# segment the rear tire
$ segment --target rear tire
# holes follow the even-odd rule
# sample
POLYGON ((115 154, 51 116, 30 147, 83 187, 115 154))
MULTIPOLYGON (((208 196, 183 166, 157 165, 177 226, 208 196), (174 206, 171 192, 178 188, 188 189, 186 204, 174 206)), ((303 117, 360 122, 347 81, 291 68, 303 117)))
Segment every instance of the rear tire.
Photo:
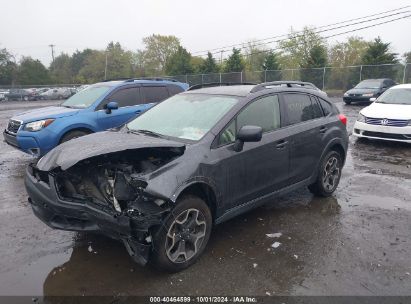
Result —
POLYGON ((84 131, 76 130, 72 131, 71 131, 64 135, 60 141, 60 144, 66 142, 75 138, 82 137, 80 136, 88 135, 89 133, 84 131))
POLYGON ((339 152, 333 151, 329 151, 323 159, 320 165, 316 182, 309 186, 308 187, 311 192, 315 195, 323 197, 331 196, 338 186, 341 175, 342 167, 342 157, 339 152))
POLYGON ((212 228, 212 216, 209 208, 203 200, 195 196, 187 195, 177 202, 177 204, 165 220, 163 225, 154 231, 153 236, 153 250, 151 254, 150 263, 152 266, 162 271, 173 272, 178 272, 190 266, 195 263, 203 252, 206 246, 210 236, 212 228))

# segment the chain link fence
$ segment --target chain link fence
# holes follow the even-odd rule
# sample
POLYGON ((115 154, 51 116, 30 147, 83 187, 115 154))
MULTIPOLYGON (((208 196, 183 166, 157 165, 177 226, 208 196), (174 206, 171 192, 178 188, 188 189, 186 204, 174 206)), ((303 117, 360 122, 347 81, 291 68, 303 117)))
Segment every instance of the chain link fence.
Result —
POLYGON ((411 83, 411 63, 405 64, 360 65, 358 66, 336 67, 331 67, 304 69, 290 69, 257 71, 250 71, 226 73, 203 74, 187 75, 167 76, 179 81, 186 82, 192 85, 211 83, 235 83, 246 82, 257 83, 275 81, 287 81, 296 80, 312 82, 319 88, 327 92, 332 95, 338 95, 353 87, 361 81, 365 79, 386 78, 390 78, 399 83, 411 83))
MULTIPOLYGON (((161 76, 161 78, 175 79, 182 82, 189 83, 190 86, 194 85, 210 83, 257 83, 275 81, 287 81, 296 80, 312 82, 319 88, 331 95, 340 95, 347 90, 352 88, 361 81, 365 79, 380 78, 390 78, 399 83, 411 83, 411 63, 405 64, 392 64, 370 65, 364 65, 341 67, 331 67, 304 69, 289 69, 256 71, 249 71, 225 73, 197 74, 169 76, 161 76)), ((81 86, 78 84, 59 84, 57 85, 49 85, 35 86, 31 85, 19 86, 15 86, 15 88, 53 87, 72 87, 81 86)), ((11 87, 0 86, 0 88, 7 89, 11 87)))

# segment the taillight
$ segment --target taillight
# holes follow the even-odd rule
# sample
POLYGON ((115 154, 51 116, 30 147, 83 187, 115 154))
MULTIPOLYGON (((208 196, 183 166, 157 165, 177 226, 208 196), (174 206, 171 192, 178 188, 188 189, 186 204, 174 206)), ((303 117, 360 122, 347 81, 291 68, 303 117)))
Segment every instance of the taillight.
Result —
POLYGON ((341 122, 346 126, 347 124, 347 117, 345 115, 341 114, 338 115, 338 116, 341 122))

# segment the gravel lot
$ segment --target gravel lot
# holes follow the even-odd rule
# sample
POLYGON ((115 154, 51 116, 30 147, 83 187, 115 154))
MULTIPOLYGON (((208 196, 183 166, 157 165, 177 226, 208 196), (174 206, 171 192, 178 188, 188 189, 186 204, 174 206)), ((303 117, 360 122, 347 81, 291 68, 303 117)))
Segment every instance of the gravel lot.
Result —
MULTIPOLYGON (((0 232, 0 295, 26 295, 35 296, 74 295, 236 295, 368 295, 411 295, 411 237, 411 145, 371 141, 358 141, 350 136, 350 148, 340 185, 334 196, 327 199, 316 199, 305 189, 277 200, 268 205, 236 218, 215 228, 206 252, 194 266, 178 274, 164 274, 147 267, 143 268, 133 263, 122 244, 102 236, 53 230, 42 223, 32 213, 23 184, 24 169, 32 158, 0 142, 0 232), (268 238, 265 234, 282 232, 279 238, 268 238), (277 249, 270 248, 275 241, 282 243, 277 249)), ((0 127, 4 130, 9 117, 26 109, 58 104, 52 101, 0 103, 0 127)), ((358 112, 364 105, 345 106, 341 99, 332 99, 348 118, 350 134, 358 112)))

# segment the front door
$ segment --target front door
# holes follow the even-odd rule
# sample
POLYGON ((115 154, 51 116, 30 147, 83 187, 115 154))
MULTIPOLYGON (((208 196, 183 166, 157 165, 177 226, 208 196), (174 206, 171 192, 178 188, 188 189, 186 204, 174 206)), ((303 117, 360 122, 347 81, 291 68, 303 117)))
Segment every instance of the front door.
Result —
POLYGON ((215 178, 221 194, 225 203, 224 209, 229 209, 245 203, 284 187, 288 177, 289 148, 288 143, 288 134, 286 130, 281 128, 280 103, 279 105, 278 95, 269 95, 258 99, 252 102, 244 108, 230 124, 223 130, 219 136, 219 147, 213 150, 211 156, 218 160, 215 167, 217 168, 215 178), (233 148, 236 134, 241 127, 247 125, 251 125, 263 127, 263 135, 260 142, 248 142, 244 143, 243 150, 237 153, 233 148))
POLYGON ((121 88, 115 91, 106 98, 97 108, 97 124, 100 130, 105 130, 111 128, 118 127, 122 125, 134 117, 138 116, 140 113, 146 109, 145 105, 141 104, 140 87, 127 87, 125 88, 121 88), (106 112, 105 106, 111 101, 115 101, 118 105, 118 109, 113 110, 109 113, 106 112))

